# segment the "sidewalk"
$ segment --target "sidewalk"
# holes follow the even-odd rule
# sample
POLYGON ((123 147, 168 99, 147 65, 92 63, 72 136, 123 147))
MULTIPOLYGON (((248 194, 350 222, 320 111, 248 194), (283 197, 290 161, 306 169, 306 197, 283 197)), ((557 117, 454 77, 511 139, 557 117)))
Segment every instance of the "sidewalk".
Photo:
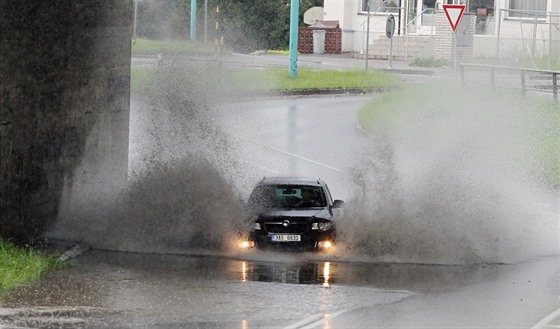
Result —
MULTIPOLYGON (((189 62, 203 62, 212 61, 219 59, 224 64, 228 65, 254 67, 284 67, 287 69, 289 65, 289 55, 268 53, 252 54, 229 53, 224 55, 198 56, 172 55, 165 56, 163 60, 165 63, 185 61, 187 58, 189 62)), ((298 54, 297 63, 298 68, 305 68, 331 70, 366 70, 366 60, 363 58, 356 58, 354 53, 344 53, 342 54, 298 54)), ((392 60, 392 61, 387 60, 369 59, 367 63, 368 69, 375 70, 383 70, 397 74, 418 75, 429 75, 448 76, 453 74, 452 69, 443 67, 438 68, 410 66, 408 62, 392 60)), ((158 65, 157 54, 147 55, 133 54, 132 59, 132 65, 158 65)))
MULTIPOLYGON (((297 66, 301 67, 317 69, 346 70, 352 69, 361 70, 366 68, 366 60, 363 58, 355 58, 354 53, 346 53, 342 54, 298 54, 297 66)), ((372 69, 392 71, 397 74, 414 74, 429 75, 440 74, 445 75, 450 71, 446 68, 429 68, 410 66, 408 62, 371 59, 367 61, 368 69, 372 69)), ((268 53, 256 55, 234 53, 230 55, 225 55, 223 59, 227 62, 234 63, 239 63, 243 62, 247 65, 254 66, 284 66, 287 68, 289 64, 289 55, 271 54, 268 53)))

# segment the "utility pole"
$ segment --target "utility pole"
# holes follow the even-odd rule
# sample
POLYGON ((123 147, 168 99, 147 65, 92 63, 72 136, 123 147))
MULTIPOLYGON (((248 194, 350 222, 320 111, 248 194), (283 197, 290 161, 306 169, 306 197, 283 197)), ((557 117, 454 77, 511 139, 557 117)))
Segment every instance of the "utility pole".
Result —
POLYGON ((204 43, 208 42, 207 41, 207 32, 208 14, 208 0, 205 0, 204 7, 204 43))
POLYGON ((197 5, 197 1, 195 0, 191 0, 191 12, 190 19, 191 17, 190 28, 190 40, 192 41, 196 40, 196 17, 197 5))
POLYGON ((215 22, 215 54, 222 54, 223 52, 223 47, 224 41, 223 30, 221 21, 221 17, 219 4, 217 4, 215 10, 216 21, 215 22))
POLYGON ((368 0, 366 4, 367 8, 367 29, 366 38, 365 63, 365 69, 368 70, 369 52, 369 43, 370 23, 370 0, 368 0))
POLYGON ((291 0, 290 9, 290 28, 289 51, 289 75, 292 79, 297 77, 297 57, 298 35, 299 7, 299 0, 291 0))
POLYGON ((136 42, 137 34, 137 18, 138 6, 138 2, 143 2, 143 0, 134 0, 134 17, 133 36, 133 41, 136 42))

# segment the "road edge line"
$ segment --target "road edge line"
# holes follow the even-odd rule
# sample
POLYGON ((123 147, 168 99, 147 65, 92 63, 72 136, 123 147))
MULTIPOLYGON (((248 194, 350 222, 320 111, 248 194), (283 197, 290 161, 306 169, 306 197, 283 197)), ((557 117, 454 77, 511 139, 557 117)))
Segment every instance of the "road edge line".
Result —
POLYGON ((332 319, 341 315, 342 314, 347 312, 348 310, 349 309, 344 309, 334 313, 325 315, 325 316, 318 320, 303 327, 299 328, 300 329, 310 329, 318 326, 322 324, 326 321, 332 319))
POLYGON ((303 327, 301 326, 307 325, 312 322, 316 322, 319 320, 323 319, 324 315, 323 313, 319 313, 307 317, 302 320, 284 328, 282 329, 297 329, 303 327))
POLYGON ((554 311, 539 322, 534 326, 530 329, 541 329, 546 327, 549 322, 553 319, 558 316, 560 316, 560 308, 554 311))

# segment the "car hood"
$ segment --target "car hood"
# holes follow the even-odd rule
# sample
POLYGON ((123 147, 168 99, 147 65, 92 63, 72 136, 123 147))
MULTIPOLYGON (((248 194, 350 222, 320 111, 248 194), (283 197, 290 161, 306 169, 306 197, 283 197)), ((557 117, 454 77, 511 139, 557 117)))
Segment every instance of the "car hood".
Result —
POLYGON ((262 220, 264 220, 282 217, 303 218, 331 220, 332 216, 328 209, 324 208, 322 209, 318 209, 284 210, 272 210, 264 212, 259 213, 258 217, 262 220))

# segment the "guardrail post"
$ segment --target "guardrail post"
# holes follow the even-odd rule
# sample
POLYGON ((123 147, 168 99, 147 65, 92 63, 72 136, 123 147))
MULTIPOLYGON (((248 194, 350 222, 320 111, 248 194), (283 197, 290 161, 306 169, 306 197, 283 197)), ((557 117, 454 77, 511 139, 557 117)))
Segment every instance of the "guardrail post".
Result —
POLYGON ((552 73, 553 94, 553 98, 557 101, 558 101, 558 74, 556 73, 552 73))
POLYGON ((525 73, 525 70, 521 70, 521 84, 522 94, 525 95, 526 91, 525 73))
POLYGON ((496 71, 500 72, 500 70, 514 71, 515 73, 520 72, 520 86, 522 95, 525 95, 529 92, 535 91, 546 92, 552 91, 553 100, 559 101, 559 93, 560 93, 558 80, 560 75, 560 71, 551 71, 538 69, 498 66, 479 64, 457 63, 460 68, 460 74, 461 84, 464 88, 467 82, 466 77, 467 72, 464 72, 470 67, 483 68, 487 71, 490 70, 490 85, 493 90, 502 86, 499 85, 501 80, 496 81, 496 71), (547 85, 541 88, 539 84, 533 88, 531 82, 527 80, 532 78, 532 74, 538 74, 547 76, 551 75, 551 80, 546 79, 547 85), (548 84, 549 80, 551 83, 552 90, 548 84))

